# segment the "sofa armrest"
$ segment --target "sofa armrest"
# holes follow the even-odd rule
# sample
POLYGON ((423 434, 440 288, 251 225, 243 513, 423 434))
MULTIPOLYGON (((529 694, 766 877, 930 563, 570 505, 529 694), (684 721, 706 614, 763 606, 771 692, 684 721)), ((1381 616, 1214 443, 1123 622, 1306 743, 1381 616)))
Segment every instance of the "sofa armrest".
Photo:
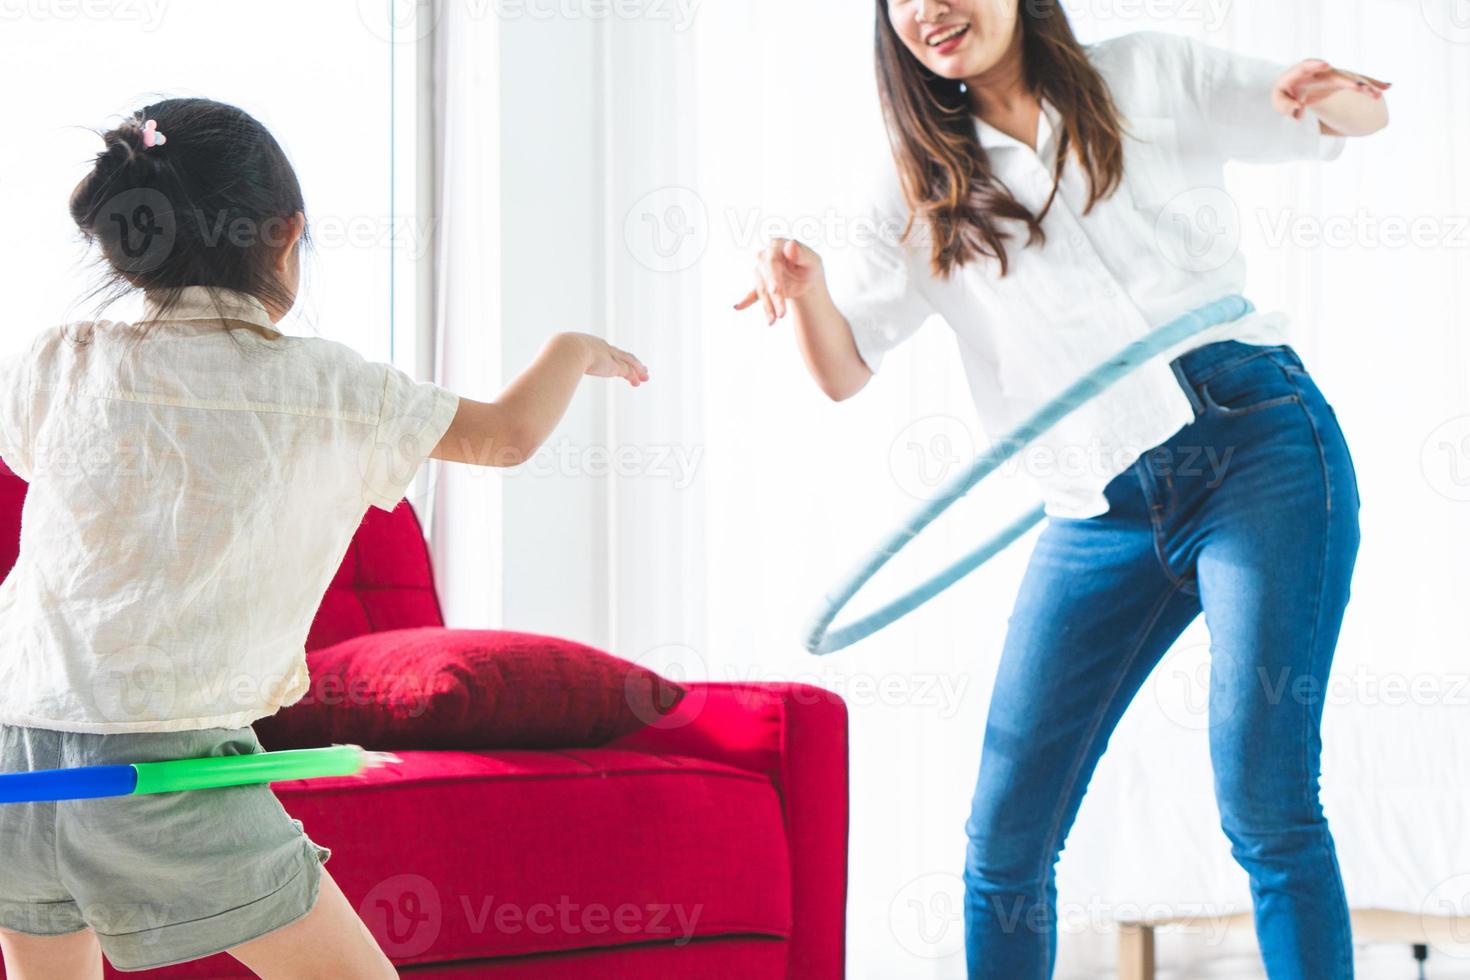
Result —
POLYGON ((846 705, 837 694, 811 685, 788 683, 688 683, 685 699, 668 715, 648 727, 617 740, 609 746, 654 754, 701 758, 763 774, 771 779, 781 796, 788 832, 793 885, 793 928, 789 976, 803 980, 837 980, 844 976, 848 822, 848 738, 846 705))

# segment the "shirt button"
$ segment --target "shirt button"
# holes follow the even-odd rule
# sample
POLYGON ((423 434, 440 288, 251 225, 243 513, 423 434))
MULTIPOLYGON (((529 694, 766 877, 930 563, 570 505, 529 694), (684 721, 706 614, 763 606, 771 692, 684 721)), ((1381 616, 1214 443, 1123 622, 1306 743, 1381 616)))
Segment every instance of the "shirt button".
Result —
POLYGON ((1085 241, 1085 236, 1080 232, 1073 232, 1070 236, 1070 241, 1073 246, 1078 247, 1082 246, 1085 241))

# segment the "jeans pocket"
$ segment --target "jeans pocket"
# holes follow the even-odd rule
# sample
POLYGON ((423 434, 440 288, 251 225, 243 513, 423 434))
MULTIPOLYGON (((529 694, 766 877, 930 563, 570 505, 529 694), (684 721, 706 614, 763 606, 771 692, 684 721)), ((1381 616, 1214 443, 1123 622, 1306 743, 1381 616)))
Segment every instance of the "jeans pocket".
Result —
POLYGON ((1211 377, 1199 386, 1199 395, 1206 415, 1222 418, 1240 417, 1273 408, 1302 402, 1302 394, 1297 380, 1300 372, 1270 356, 1257 356, 1211 377))

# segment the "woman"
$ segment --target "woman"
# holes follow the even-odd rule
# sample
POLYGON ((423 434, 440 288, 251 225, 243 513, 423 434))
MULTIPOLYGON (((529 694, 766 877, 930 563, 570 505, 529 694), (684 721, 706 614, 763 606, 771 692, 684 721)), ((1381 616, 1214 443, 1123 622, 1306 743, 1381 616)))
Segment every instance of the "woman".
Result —
MULTIPOLYGON (((1055 864, 1097 760, 1126 706, 1173 641, 1202 610, 1211 634, 1210 745, 1222 825, 1250 879, 1260 945, 1272 980, 1352 977, 1350 923, 1332 840, 1318 800, 1321 700, 1348 593, 1359 538, 1356 475, 1333 411, 1287 343, 1281 314, 1255 313, 1185 342, 1096 398, 1038 443, 1051 464, 1037 469, 1049 516, 1017 598, 996 680, 968 831, 965 910, 970 977, 1015 980, 1050 977, 1055 956, 1055 864)), ((1380 108, 1384 84, 1311 60, 1286 68, 1178 37, 1146 31, 1083 48, 1057 5, 1041 0, 877 0, 877 71, 897 168, 876 195, 872 218, 895 233, 857 251, 851 283, 833 296, 818 255, 794 241, 776 241, 759 256, 756 286, 736 308, 762 303, 770 322, 790 316, 809 370, 827 395, 841 401, 863 388, 887 351, 937 312, 955 331, 979 416, 992 435, 1004 432, 1072 380, 1150 329, 1209 301, 1244 290, 1244 265, 1228 232, 1230 203, 1221 190, 1223 162, 1337 158, 1347 133, 1380 108)))

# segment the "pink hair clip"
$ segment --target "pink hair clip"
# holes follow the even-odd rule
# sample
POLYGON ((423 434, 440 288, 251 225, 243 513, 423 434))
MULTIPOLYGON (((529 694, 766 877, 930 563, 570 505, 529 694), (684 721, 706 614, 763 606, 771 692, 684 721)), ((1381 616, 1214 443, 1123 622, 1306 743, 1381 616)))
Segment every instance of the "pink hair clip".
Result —
POLYGON ((150 119, 145 122, 143 129, 143 142, 146 147, 160 146, 166 143, 166 136, 162 133, 157 131, 157 124, 155 120, 150 119))

